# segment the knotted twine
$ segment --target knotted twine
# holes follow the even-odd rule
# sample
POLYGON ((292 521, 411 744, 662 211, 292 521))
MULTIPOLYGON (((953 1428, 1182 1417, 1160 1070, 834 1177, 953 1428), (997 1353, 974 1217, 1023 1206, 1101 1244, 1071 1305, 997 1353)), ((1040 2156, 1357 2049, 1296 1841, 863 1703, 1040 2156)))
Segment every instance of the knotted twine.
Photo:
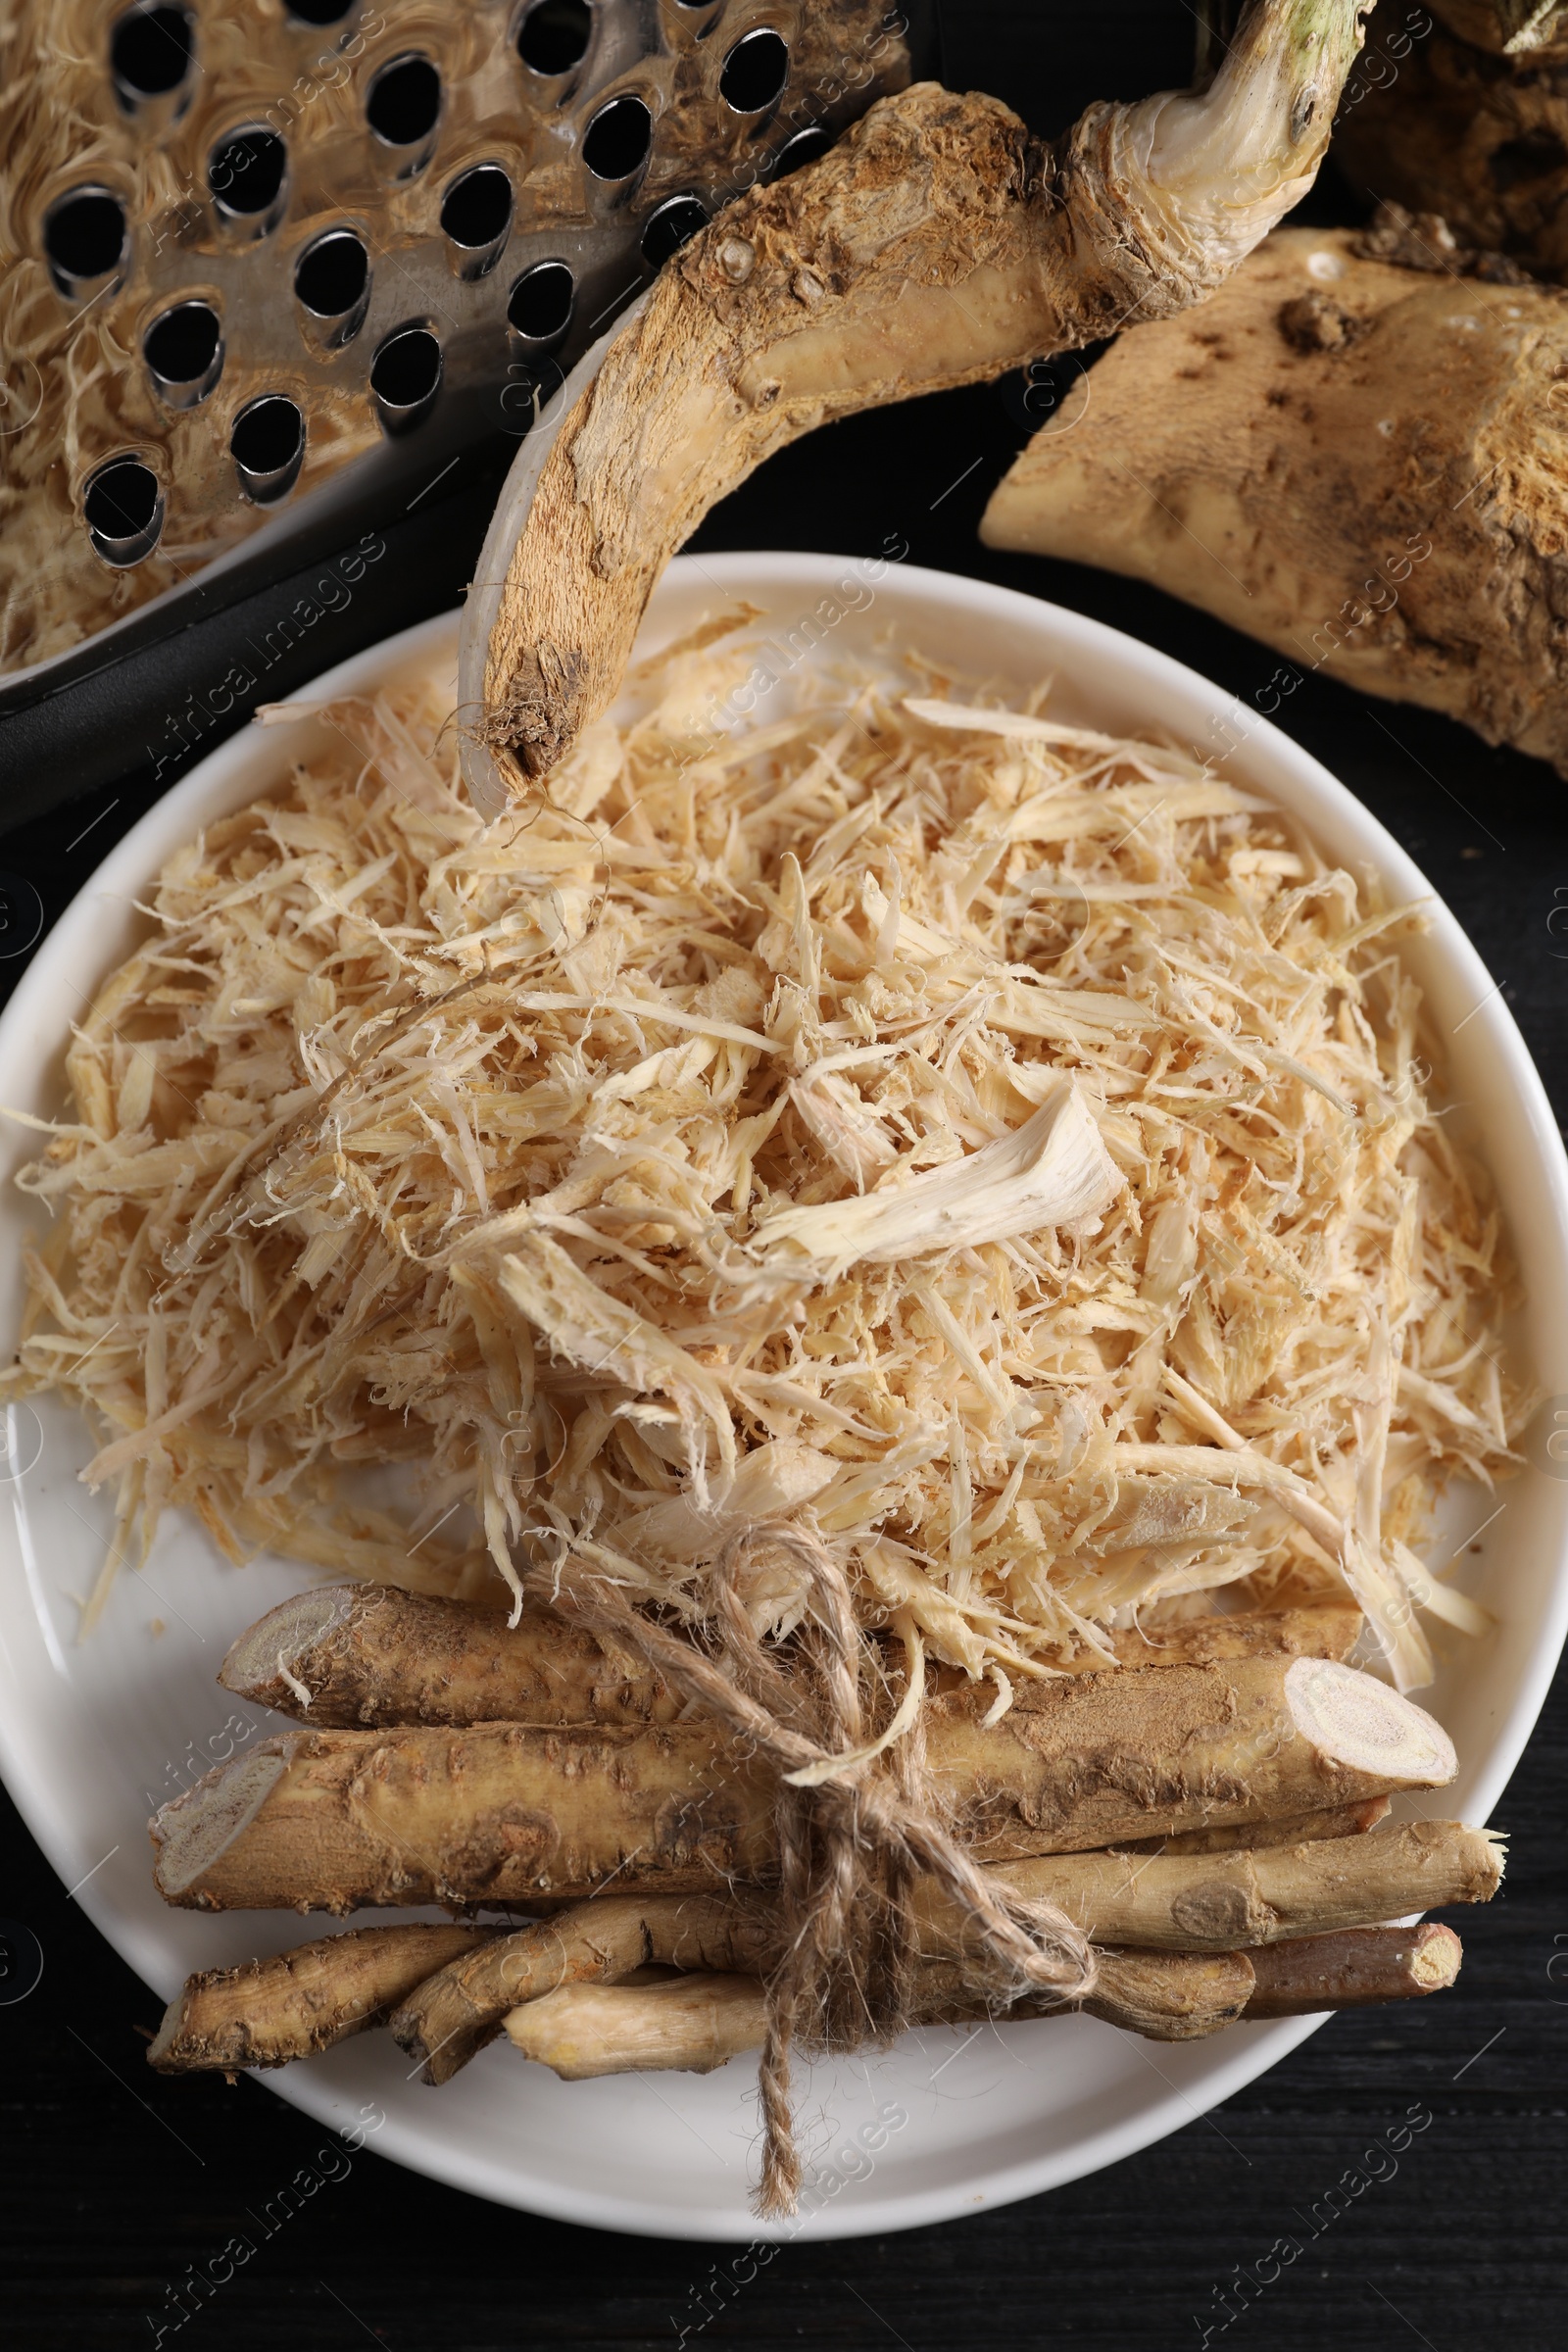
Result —
POLYGON ((886 1690, 878 1653, 859 1629, 845 1569, 819 1536, 800 1522, 756 1525, 729 1542, 710 1572, 698 1639, 689 1639, 636 1607, 627 1587, 575 1553, 564 1560, 551 1582, 551 1605, 596 1634, 629 1644, 675 1690, 775 1764, 781 1776, 774 1808, 780 1875, 775 1910, 779 1958, 765 1982, 767 2026, 759 2078, 764 2142, 755 2208, 763 2219, 794 2213, 802 2180, 790 2096, 792 2052, 836 2056, 891 2041, 907 2027, 917 1929, 908 1896, 914 1879, 927 1874, 946 1890, 973 1931, 964 1981, 1000 2009, 1026 1993, 1072 2003, 1094 1990, 1098 1959, 1087 1937, 1059 1907, 1028 1899, 975 1865, 949 1829, 927 1768, 920 1715, 881 1753, 868 1754, 867 1706, 886 1690), (760 1554, 783 1550, 805 1578, 806 1611, 788 1651, 760 1641, 743 1601, 743 1573, 760 1554))

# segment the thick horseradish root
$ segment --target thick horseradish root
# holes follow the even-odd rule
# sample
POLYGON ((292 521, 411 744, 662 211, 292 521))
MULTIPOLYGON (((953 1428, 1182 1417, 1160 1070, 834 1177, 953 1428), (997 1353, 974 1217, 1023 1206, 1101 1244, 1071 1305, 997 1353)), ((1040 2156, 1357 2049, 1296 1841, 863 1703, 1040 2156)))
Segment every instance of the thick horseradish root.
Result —
MULTIPOLYGON (((547 1609, 530 1606, 514 1629, 502 1612, 372 1585, 351 1584, 310 1590, 279 1604, 234 1642, 218 1678, 232 1692, 318 1728, 514 1722, 533 1724, 630 1725, 672 1722, 682 1705, 638 1655, 619 1652, 547 1609)), ((1194 1619, 1145 1632, 1135 1628, 1105 1634, 1105 1644, 1126 1667, 1201 1663, 1259 1656, 1348 1657, 1362 1630, 1361 1612, 1348 1602, 1194 1619)), ((1105 1660, 1086 1651, 1078 1669, 1103 1668, 1105 1660)))
MULTIPOLYGON (((1323 668, 1360 690, 1437 709, 1568 771, 1568 662, 1555 614, 1568 597, 1568 559, 1560 524, 1568 483, 1559 423, 1568 355, 1568 307, 1556 289, 1465 281, 1453 256, 1433 248, 1419 270, 1369 258, 1393 232, 1278 231, 1198 317, 1144 326, 1120 340, 1012 466, 987 508, 981 535, 992 546, 1085 562, 1152 581, 1274 647, 1287 662, 1254 697, 1258 712, 1278 711, 1305 672, 1323 668)), ((1246 737, 1251 704, 1198 750, 1220 761, 1246 737)))
MULTIPOLYGON (((347 1912, 362 1905, 579 1898, 614 1874, 623 1891, 702 1891, 722 1878, 764 1876, 773 1863, 775 1775, 697 1723, 641 1730, 510 1725, 288 1733, 259 1743, 161 1810, 153 1825, 158 1887, 169 1902, 207 1909, 288 1907, 347 1912)), ((1094 1848, 1131 1838, 1264 1820, 1446 1783, 1458 1768, 1450 1741, 1430 1716, 1369 1676, 1326 1658, 1258 1658, 1065 1678, 1032 1686, 999 1724, 985 1724, 971 1694, 938 1695, 924 1710, 928 1765, 959 1838, 980 1860, 1094 1848)))
POLYGON ((466 613, 462 677, 466 778, 478 804, 492 811, 552 769, 615 694, 654 581, 705 513, 769 454, 834 416, 978 379, 1185 307, 1208 293, 1311 184, 1360 34, 1360 0, 1258 0, 1206 91, 1092 108, 1057 143, 1043 146, 999 101, 923 84, 881 102, 814 168, 732 203, 668 268, 601 358, 592 354, 567 389, 583 388, 551 444, 529 440, 503 494, 466 613))

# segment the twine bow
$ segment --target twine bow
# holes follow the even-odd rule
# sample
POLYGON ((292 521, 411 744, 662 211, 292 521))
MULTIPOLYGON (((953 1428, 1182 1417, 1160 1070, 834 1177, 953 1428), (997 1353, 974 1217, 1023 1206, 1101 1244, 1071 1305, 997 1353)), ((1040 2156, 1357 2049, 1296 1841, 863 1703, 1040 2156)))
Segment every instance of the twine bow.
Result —
POLYGON ((572 1555, 563 1565, 552 1591, 552 1605, 595 1633, 631 1644, 671 1687, 770 1759, 781 1774, 774 1811, 780 1867, 776 1911, 778 1959, 767 1981, 767 2033, 759 2072, 764 2144, 755 2209, 766 2219, 794 2212, 802 2180, 790 2097, 791 2054, 842 2054, 893 2040, 907 2025, 916 1936, 908 1889, 921 1874, 937 1880, 973 1927, 964 1979, 1001 2008, 1026 1993, 1075 2003, 1094 1990, 1098 1960, 1086 1936, 1057 1906, 1024 1898, 977 1867, 947 1827, 926 1765, 918 1708, 909 1708, 909 1726, 888 1744, 868 1737, 867 1704, 886 1688, 877 1652, 858 1628, 845 1569, 819 1536, 796 1522, 755 1526, 729 1542, 710 1571, 702 1646, 636 1608, 623 1588, 572 1555), (787 1552, 806 1578, 807 1612, 788 1657, 759 1640, 742 1597, 743 1571, 763 1550, 787 1552))

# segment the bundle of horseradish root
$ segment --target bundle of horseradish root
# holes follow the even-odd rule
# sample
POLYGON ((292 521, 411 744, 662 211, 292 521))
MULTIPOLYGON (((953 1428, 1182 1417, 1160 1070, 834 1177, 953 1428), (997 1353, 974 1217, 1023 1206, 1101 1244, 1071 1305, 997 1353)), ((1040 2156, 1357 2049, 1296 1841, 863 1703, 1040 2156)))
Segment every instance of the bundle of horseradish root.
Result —
MULTIPOLYGON (((765 2043, 780 2005, 842 1953, 822 2042, 854 2047, 891 2001, 902 2025, 1085 2011, 1153 2039, 1194 2039, 1234 2022, 1419 1997, 1454 1981, 1461 1945, 1449 1927, 1382 1925, 1442 1905, 1488 1900, 1502 1875, 1497 1841, 1452 1821, 1385 1823, 1391 1794, 1441 1788, 1456 1771, 1452 1744, 1421 1708, 1344 1661, 1362 1620, 1348 1603, 1189 1619, 1154 1637, 1118 1636, 1115 1665, 1031 1683, 1002 1722, 961 1675, 933 1678, 890 1778, 847 1775, 842 1752, 877 1692, 830 1559, 796 1536, 810 1586, 806 1673, 752 1634, 736 1553, 714 1573, 714 1631, 703 1641, 638 1620, 625 1595, 571 1577, 518 1618, 364 1583, 322 1588, 280 1605, 234 1643, 220 1677, 230 1691, 297 1717, 302 1728, 264 1740, 165 1808, 153 1825, 158 1886, 169 1902, 211 1909, 444 1903, 466 1920, 354 1929, 247 1965, 194 1975, 171 2006, 148 2056, 165 2073, 277 2066, 383 2025, 439 2085, 498 2035, 567 2080, 653 2069, 706 2070, 765 2043), (805 1848, 816 1841, 860 1864, 815 1885, 805 1848), (522 1925, 477 1917, 501 1909, 545 1915, 522 1925)), ((787 2208, 797 2185, 783 2068, 770 2045, 763 2063, 767 2209, 787 2208)))

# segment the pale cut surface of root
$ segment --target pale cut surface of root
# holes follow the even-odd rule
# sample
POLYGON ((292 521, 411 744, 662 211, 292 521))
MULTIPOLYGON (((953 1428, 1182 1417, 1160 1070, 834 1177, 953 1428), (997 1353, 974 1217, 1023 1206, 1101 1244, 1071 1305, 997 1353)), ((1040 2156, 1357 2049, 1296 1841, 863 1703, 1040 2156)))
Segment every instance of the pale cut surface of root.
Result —
POLYGON ((1357 0, 1258 0, 1207 92, 1094 107, 1051 149, 998 101, 922 84, 878 103, 835 150, 808 172, 739 199, 683 250, 609 351, 541 466, 536 451, 520 454, 480 560, 481 580, 507 569, 498 607, 481 595, 468 610, 461 690, 472 738, 465 768, 481 803, 549 773, 614 696, 653 582, 706 511, 772 452, 834 416, 978 379, 1107 333, 1132 317, 1164 317, 1206 293, 1306 189, 1325 146, 1340 88, 1361 39, 1357 0))
POLYGON ((495 1931, 477 1928, 416 1924, 361 1930, 326 1937, 272 1958, 192 1976, 170 2006, 147 2054, 149 2064, 160 2073, 270 2068, 322 2051, 345 2037, 385 2022, 391 2010, 428 1977, 487 1940, 495 1931))
POLYGON ((219 1681, 240 1695, 322 1728, 515 1721, 536 1724, 631 1724, 673 1721, 679 1704, 638 1657, 613 1655, 600 1642, 544 1609, 529 1608, 514 1628, 503 1611, 369 1585, 343 1585, 302 1593, 280 1604, 235 1641, 223 1662, 219 1681))
POLYGON ((1430 1714, 1414 1706, 1371 1676, 1331 1660, 1300 1658, 1292 1661, 1284 1676, 1284 1696, 1298 1734, 1309 1742, 1330 1747, 1340 1763, 1348 1770, 1409 1786, 1441 1786, 1455 1778, 1459 1764, 1452 1740, 1430 1714))
POLYGON ((243 1844, 249 1830, 289 1769, 287 1753, 275 1742, 218 1768, 186 1793, 201 1798, 180 1819, 174 1837, 164 1839, 159 1829, 170 1809, 163 1807, 151 1826, 159 1851, 158 1884, 167 1900, 177 1901, 236 1844, 243 1844))
MULTIPOLYGON (((640 1730, 492 1726, 287 1733, 210 1774, 154 1820, 155 1880, 166 1900, 201 1908, 287 1907, 347 1912, 361 1905, 583 1897, 614 1874, 621 1891, 705 1891, 720 1877, 764 1878, 774 1863, 776 1777, 758 1759, 739 1760, 710 1730, 697 1723, 640 1730)), ((1270 1658, 1065 1678, 1040 1685, 1000 1723, 985 1725, 970 1698, 931 1700, 923 1716, 930 1768, 958 1837, 984 1861, 1102 1847, 1136 1835, 1246 1823, 1443 1784, 1457 1768, 1445 1733, 1412 1702, 1335 1661, 1270 1658)))

